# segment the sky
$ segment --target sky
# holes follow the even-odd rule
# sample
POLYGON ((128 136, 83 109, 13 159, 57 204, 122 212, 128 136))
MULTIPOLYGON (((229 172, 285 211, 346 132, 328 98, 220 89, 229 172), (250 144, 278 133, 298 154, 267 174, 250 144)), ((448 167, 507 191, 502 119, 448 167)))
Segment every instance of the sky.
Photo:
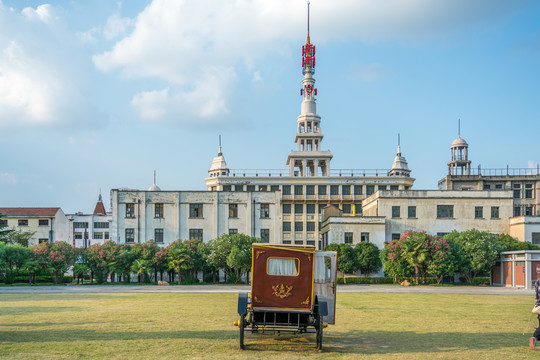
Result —
MULTIPOLYGON (((296 0, 159 0, 147 1, 69 0, 60 1, 0 0, 0 207, 61 206, 65 213, 91 212, 101 190, 107 210, 110 205, 110 188, 148 189, 153 183, 153 171, 157 170, 157 184, 163 190, 206 190, 204 179, 218 148, 218 135, 222 136, 223 153, 230 169, 286 169, 287 154, 296 147, 294 141, 301 100, 301 46, 306 42, 306 1, 296 0)), ((446 175, 450 144, 458 135, 458 118, 461 122, 461 135, 468 143, 472 168, 531 168, 540 163, 540 2, 531 0, 311 0, 310 41, 316 45, 317 113, 322 117, 323 149, 333 152, 332 169, 389 169, 396 154, 398 132, 402 151, 415 179, 414 189, 436 189, 438 181, 446 175)))

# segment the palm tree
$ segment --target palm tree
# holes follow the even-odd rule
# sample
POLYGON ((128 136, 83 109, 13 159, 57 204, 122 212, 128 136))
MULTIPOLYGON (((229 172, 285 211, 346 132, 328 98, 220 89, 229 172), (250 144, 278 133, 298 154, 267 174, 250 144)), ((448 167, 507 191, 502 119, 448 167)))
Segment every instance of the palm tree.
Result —
POLYGON ((169 269, 175 271, 178 275, 178 284, 181 285, 181 274, 182 266, 188 259, 188 255, 183 247, 175 247, 169 251, 168 258, 169 256, 169 261, 168 265, 169 269))
POLYGON ((138 282, 141 283, 141 276, 147 272, 148 266, 149 265, 147 261, 142 259, 138 259, 133 262, 131 269, 138 274, 138 282))
POLYGON ((402 253, 405 260, 414 268, 415 272, 415 282, 417 286, 419 282, 420 271, 422 264, 426 261, 428 253, 428 249, 424 246, 424 242, 419 239, 415 237, 410 237, 402 244, 402 253))

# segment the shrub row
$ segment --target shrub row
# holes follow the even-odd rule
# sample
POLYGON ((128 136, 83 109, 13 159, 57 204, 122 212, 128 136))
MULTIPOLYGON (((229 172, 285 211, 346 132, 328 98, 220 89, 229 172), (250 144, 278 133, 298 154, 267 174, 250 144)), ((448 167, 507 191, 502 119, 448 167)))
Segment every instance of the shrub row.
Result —
MULTIPOLYGON (((392 277, 346 277, 346 284, 393 284, 394 282, 392 277)), ((436 284, 438 279, 432 278, 426 278, 423 284, 427 285, 432 284, 436 284)), ((337 284, 344 284, 343 277, 337 277, 337 284)), ((412 284, 414 283, 414 278, 410 278, 406 278, 400 280, 402 281, 407 280, 412 284)), ((488 279, 488 285, 489 283, 489 277, 488 279)))
MULTIPOLYGON (((35 277, 33 282, 38 283, 54 283, 54 280, 52 276, 42 275, 35 276, 35 277)), ((27 283, 30 281, 29 280, 28 276, 22 276, 18 275, 20 276, 15 276, 14 281, 14 283, 27 283)), ((62 283, 69 283, 73 282, 73 276, 63 276, 62 283)), ((1 283, 5 283, 4 278, 0 278, 1 283)))

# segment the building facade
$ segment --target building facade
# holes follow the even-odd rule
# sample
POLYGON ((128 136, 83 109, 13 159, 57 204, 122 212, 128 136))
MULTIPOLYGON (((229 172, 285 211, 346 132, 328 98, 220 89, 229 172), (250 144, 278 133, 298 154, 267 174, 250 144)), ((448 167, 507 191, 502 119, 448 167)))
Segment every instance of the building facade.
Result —
POLYGON ((13 208, 0 208, 0 214, 6 215, 0 221, 11 229, 34 233, 30 239, 28 245, 31 246, 44 242, 64 241, 71 244, 73 240, 70 222, 60 207, 43 208, 27 207, 17 207, 13 208))
POLYGON ((111 215, 106 212, 102 199, 101 193, 92 214, 85 214, 80 212, 67 215, 68 219, 71 220, 73 236, 73 246, 78 247, 85 248, 93 244, 101 244, 110 239, 110 226, 112 219, 111 215))

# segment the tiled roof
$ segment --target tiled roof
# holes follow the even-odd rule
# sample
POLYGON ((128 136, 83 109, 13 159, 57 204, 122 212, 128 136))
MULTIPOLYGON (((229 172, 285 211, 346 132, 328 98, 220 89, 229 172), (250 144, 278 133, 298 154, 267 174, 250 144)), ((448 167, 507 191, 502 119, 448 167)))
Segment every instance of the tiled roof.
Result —
POLYGON ((106 212, 102 201, 98 201, 95 207, 95 209, 93 213, 93 215, 106 215, 106 212))
POLYGON ((41 216, 46 217, 51 217, 55 216, 58 211, 61 210, 59 207, 46 208, 28 207, 16 207, 12 208, 0 208, 0 214, 3 214, 7 216, 18 217, 37 217, 41 216))

